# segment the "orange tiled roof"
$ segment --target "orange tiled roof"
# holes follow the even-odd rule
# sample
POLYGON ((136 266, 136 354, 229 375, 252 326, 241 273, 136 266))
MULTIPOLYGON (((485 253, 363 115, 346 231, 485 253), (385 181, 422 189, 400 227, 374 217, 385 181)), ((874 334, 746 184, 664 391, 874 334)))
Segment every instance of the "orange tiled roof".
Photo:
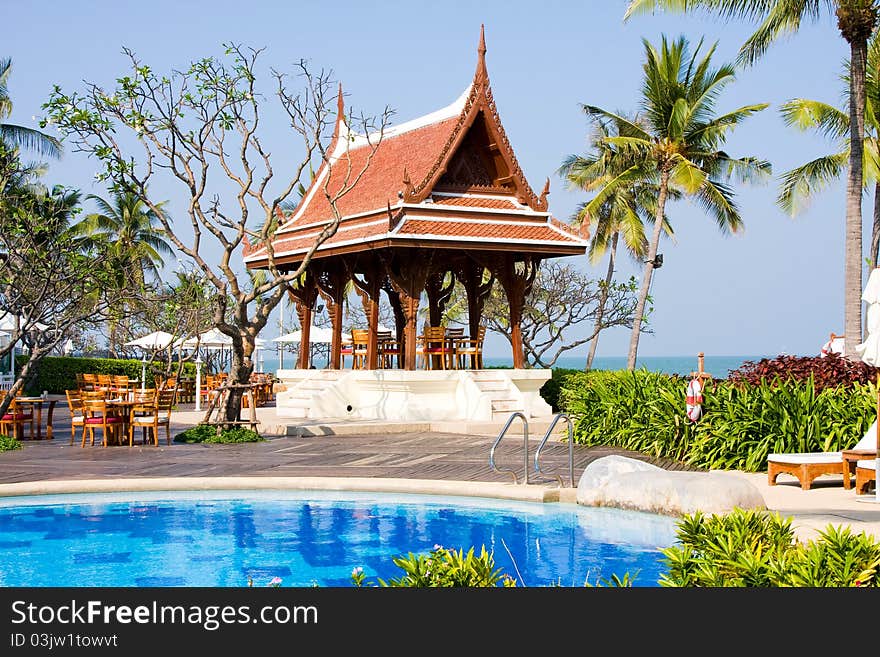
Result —
POLYGON ((433 196, 433 203, 438 204, 465 207, 475 207, 495 209, 521 209, 512 199, 508 200, 493 198, 474 196, 439 196, 433 196))
POLYGON ((528 240, 579 243, 578 238, 572 239, 555 231, 545 222, 478 222, 431 220, 406 218, 399 230, 398 234, 414 234, 444 237, 483 238, 495 241, 500 240, 528 240))
MULTIPOLYGON (((404 189, 404 168, 414 180, 424 178, 435 163, 437 155, 450 135, 458 120, 458 116, 396 134, 386 135, 379 144, 367 169, 353 189, 336 202, 337 208, 343 217, 384 208, 389 204, 395 205, 398 201, 398 193, 404 189)), ((331 170, 328 191, 332 194, 339 191, 350 168, 350 176, 355 176, 362 170, 371 152, 371 147, 367 145, 357 147, 342 155, 331 170)), ((305 207, 294 212, 297 224, 310 223, 329 220, 334 216, 323 190, 324 183, 319 173, 313 185, 317 187, 312 195, 307 194, 304 200, 305 207)))

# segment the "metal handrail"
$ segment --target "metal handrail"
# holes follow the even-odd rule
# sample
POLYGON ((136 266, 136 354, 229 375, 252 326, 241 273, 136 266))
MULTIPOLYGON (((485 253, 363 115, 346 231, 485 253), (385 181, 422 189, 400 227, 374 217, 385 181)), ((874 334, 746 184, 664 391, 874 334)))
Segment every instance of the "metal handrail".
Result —
POLYGON ((489 466, 492 471, 503 472, 509 472, 513 477, 515 484, 519 483, 515 470, 511 468, 497 468, 494 456, 496 448, 510 427, 514 419, 519 418, 523 421, 524 456, 524 483, 528 485, 528 421, 525 415, 521 412, 513 412, 492 445, 489 455, 489 466))
POLYGON ((542 448, 544 447, 557 423, 560 419, 564 419, 568 426, 569 468, 569 476, 571 487, 575 486, 574 479, 573 456, 573 425, 569 415, 562 413, 558 413, 554 417, 536 450, 534 461, 534 472, 538 475, 545 477, 554 477, 558 480, 560 488, 564 486, 564 480, 559 474, 549 475, 541 470, 539 461, 542 448))

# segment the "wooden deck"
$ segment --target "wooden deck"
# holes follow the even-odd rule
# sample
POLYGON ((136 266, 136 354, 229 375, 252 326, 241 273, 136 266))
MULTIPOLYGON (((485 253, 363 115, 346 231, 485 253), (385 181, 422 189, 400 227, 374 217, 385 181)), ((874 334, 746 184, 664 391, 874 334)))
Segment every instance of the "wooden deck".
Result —
MULTIPOLYGON (((499 482, 513 481, 509 474, 490 471, 487 458, 494 437, 431 432, 295 437, 267 436, 267 442, 236 445, 164 445, 164 430, 160 434, 160 447, 142 446, 80 447, 79 442, 70 446, 69 417, 66 406, 58 406, 54 420, 54 440, 24 441, 24 449, 0 454, 0 483, 69 479, 154 477, 278 476, 364 477, 499 482)), ((654 460, 640 454, 612 448, 574 446, 575 483, 586 465, 597 458, 611 454, 621 454, 648 461, 669 469, 691 469, 676 462, 654 460)), ((541 469, 549 474, 558 473, 568 482, 568 445, 551 441, 543 448, 541 469)), ((523 462, 521 437, 512 434, 496 450, 496 463, 499 467, 514 468, 522 482, 523 462)), ((530 480, 534 454, 539 441, 530 441, 530 480)), ((172 435, 186 428, 179 424, 172 427, 172 435)))

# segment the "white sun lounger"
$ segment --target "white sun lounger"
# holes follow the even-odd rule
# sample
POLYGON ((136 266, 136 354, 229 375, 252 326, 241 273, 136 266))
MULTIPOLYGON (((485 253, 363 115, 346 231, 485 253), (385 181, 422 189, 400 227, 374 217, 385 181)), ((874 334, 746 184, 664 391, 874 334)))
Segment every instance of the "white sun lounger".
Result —
POLYGON ((867 494, 872 481, 876 487, 876 466, 877 462, 876 459, 864 459, 856 461, 856 494, 859 495, 867 494))
MULTIPOLYGON (((845 459, 843 451, 833 452, 781 453, 768 455, 768 485, 775 485, 778 474, 790 474, 798 479, 803 490, 809 490, 815 478, 824 474, 842 474, 845 489, 851 489, 851 477, 856 471, 856 460, 849 458, 845 459)), ((877 443, 877 421, 875 420, 858 443, 850 451, 858 450, 862 459, 876 455, 877 443)))

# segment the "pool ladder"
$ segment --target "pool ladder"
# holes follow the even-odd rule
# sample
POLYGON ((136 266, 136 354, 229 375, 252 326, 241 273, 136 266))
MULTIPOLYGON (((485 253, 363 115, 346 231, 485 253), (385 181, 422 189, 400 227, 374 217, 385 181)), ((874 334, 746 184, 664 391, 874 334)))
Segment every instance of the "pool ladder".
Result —
MULTIPOLYGON (((569 416, 563 413, 559 413, 554 416, 535 452, 533 470, 536 476, 546 479, 555 478, 561 488, 565 485, 563 478, 557 474, 549 474, 543 471, 540 466, 540 458, 541 452, 557 424, 561 419, 567 423, 569 466, 569 478, 570 486, 574 488, 573 447, 573 425, 569 416)), ((523 483, 530 484, 529 477, 528 434, 528 420, 522 412, 514 412, 510 416, 490 448, 489 459, 490 470, 497 472, 506 472, 512 475, 515 484, 519 483, 516 471, 511 468, 498 467, 495 460, 495 453, 496 449, 516 419, 520 419, 523 426, 523 470, 524 474, 523 483)))

